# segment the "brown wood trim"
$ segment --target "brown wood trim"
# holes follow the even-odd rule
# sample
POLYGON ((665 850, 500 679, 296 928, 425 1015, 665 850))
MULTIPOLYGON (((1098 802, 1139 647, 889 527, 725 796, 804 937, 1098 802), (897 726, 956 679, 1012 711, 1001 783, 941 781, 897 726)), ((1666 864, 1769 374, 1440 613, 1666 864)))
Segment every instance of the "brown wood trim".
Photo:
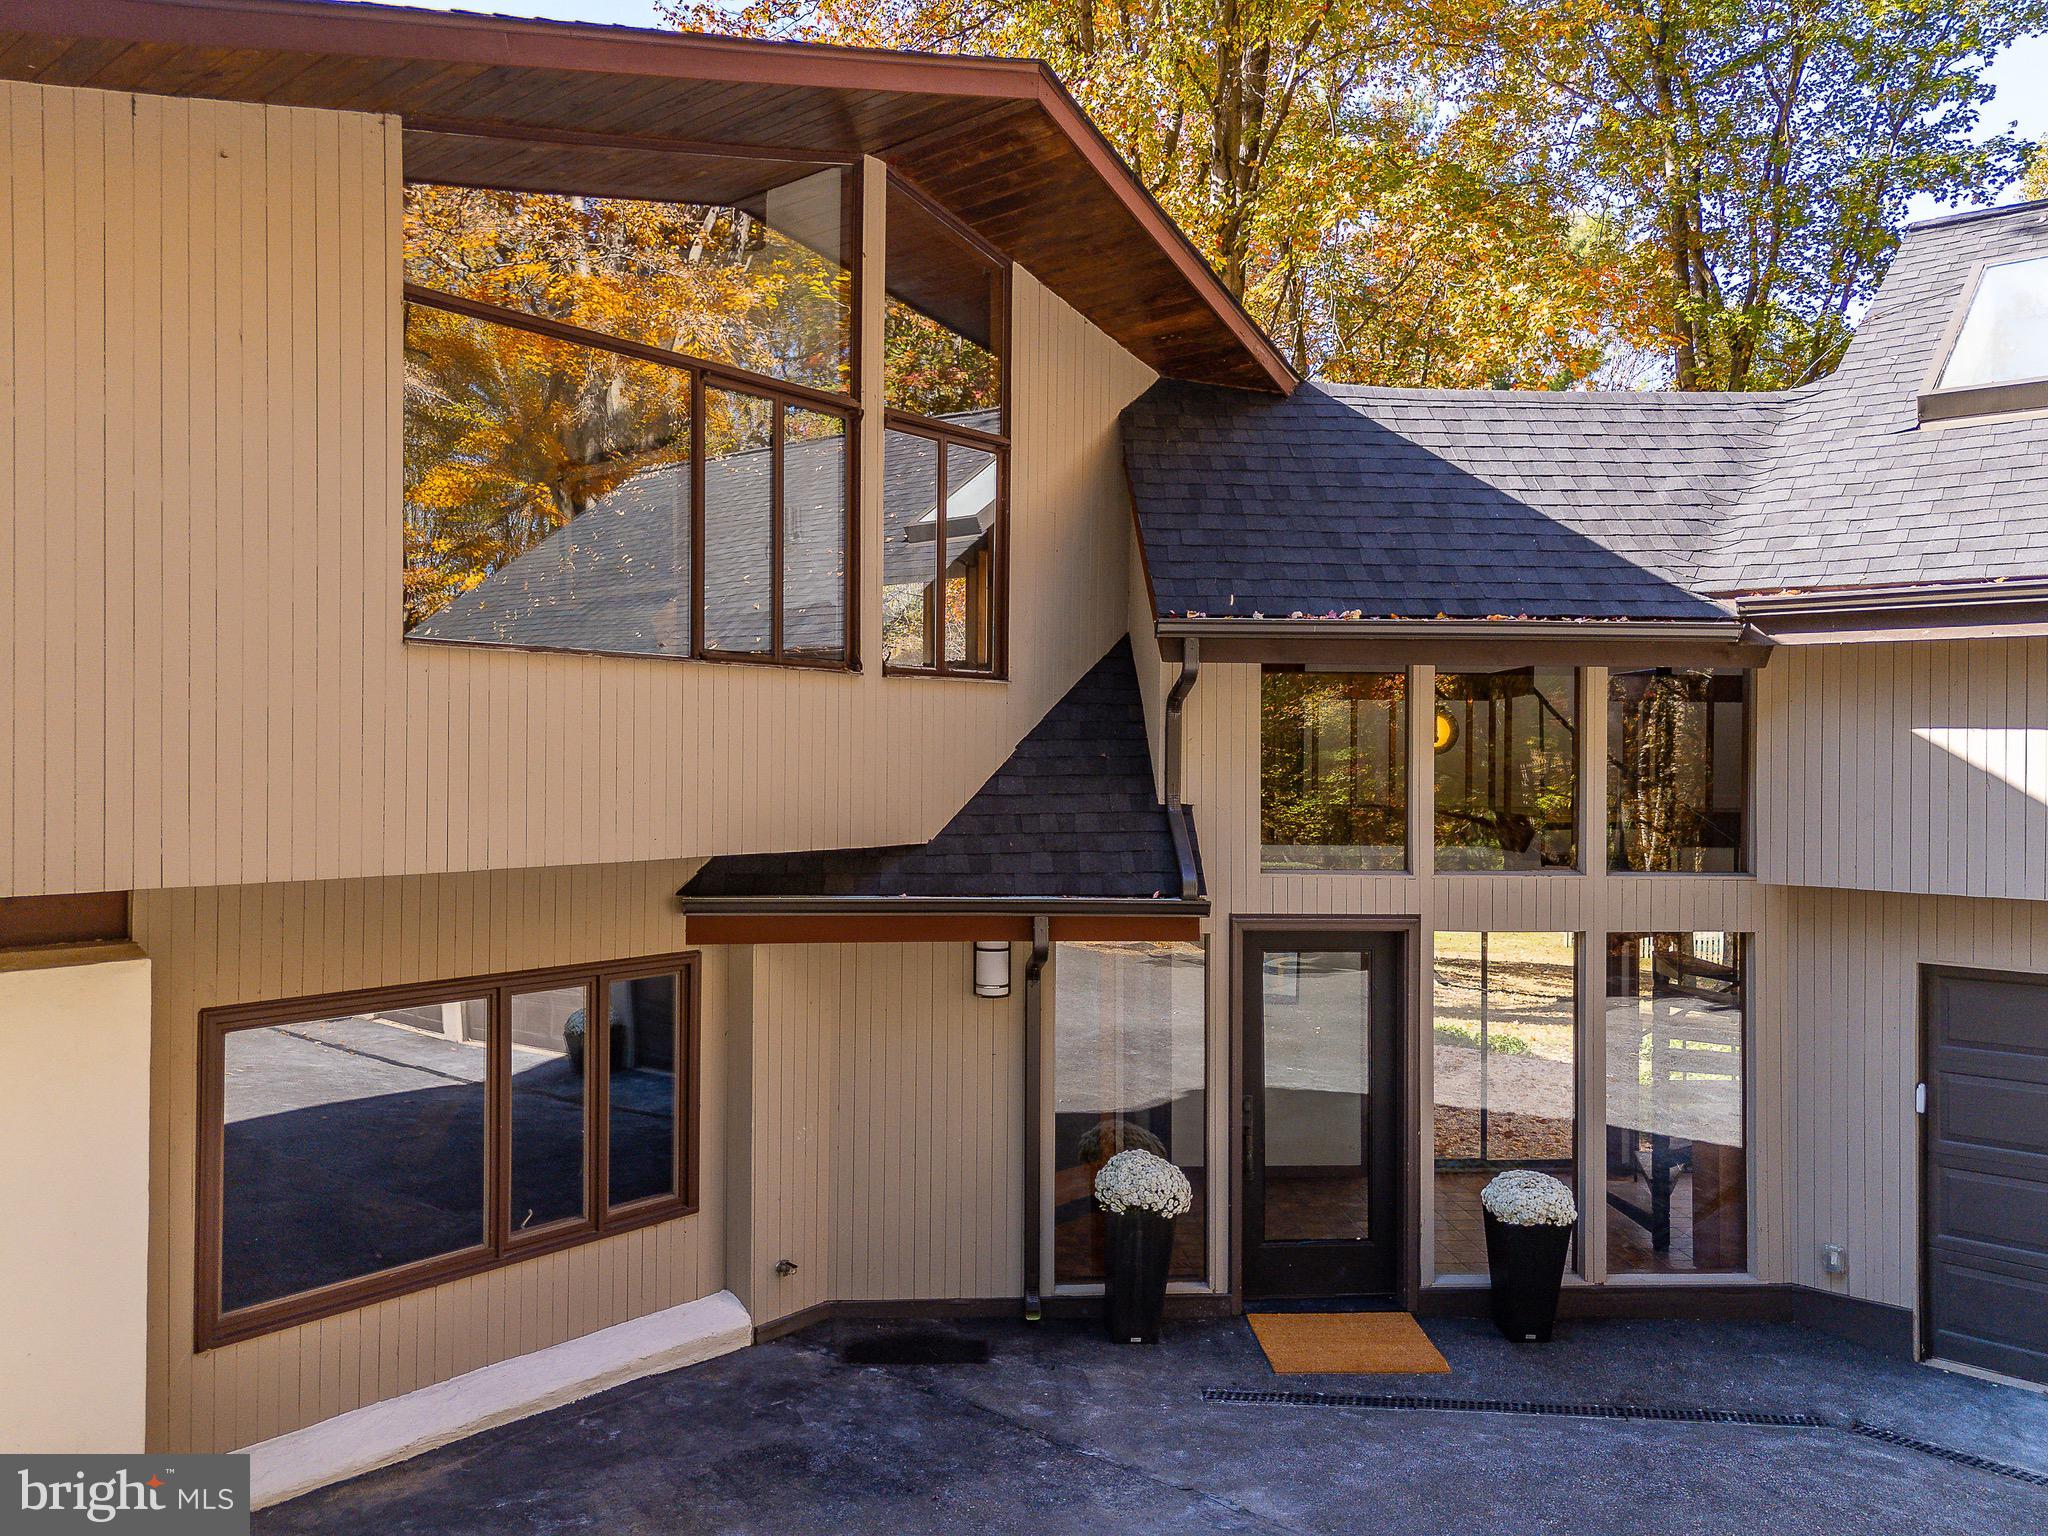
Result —
POLYGON ((129 939, 129 893, 124 891, 0 897, 0 949, 125 942, 129 939))
MULTIPOLYGON (((937 535, 934 540, 935 590, 940 596, 939 603, 927 605, 928 643, 935 662, 929 666, 884 662, 884 675, 961 678, 1008 681, 1009 631, 1010 459, 1007 439, 959 427, 917 414, 891 409, 884 412, 884 456, 887 452, 887 433, 893 431, 924 438, 938 445, 935 485, 937 492, 937 535), (982 668, 948 662, 945 652, 943 601, 946 556, 947 446, 955 443, 993 455, 997 479, 989 585, 994 610, 990 626, 989 665, 982 668)), ((1008 348, 1005 343, 1002 356, 1007 392, 1008 348)))
POLYGON ((761 915, 705 914, 686 918, 692 944, 971 942, 977 940, 1029 941, 1030 917, 1007 914, 783 914, 761 915))
POLYGON ((1010 261, 1008 256, 945 207, 910 175, 891 165, 887 171, 889 183, 909 200, 915 203, 993 271, 1004 274, 1006 282, 1010 261))
POLYGON ((409 282, 402 286, 405 301, 551 337, 568 343, 627 356, 680 371, 695 371, 725 388, 807 406, 847 418, 857 417, 859 410, 850 393, 835 393, 772 378, 725 363, 409 282))
POLYGON ((940 439, 949 439, 968 445, 996 452, 1004 451, 1010 446, 1010 439, 1006 433, 991 433, 890 405, 884 412, 886 429, 940 439))
POLYGON ((194 1348, 199 1352, 329 1316, 658 1222, 695 1214, 698 1209, 700 1106, 700 958, 693 950, 627 960, 467 977, 204 1009, 199 1016, 198 1146, 194 1196, 195 1230, 194 1348), (479 999, 489 1003, 491 1024, 485 1086, 485 1239, 473 1247, 225 1313, 219 1309, 224 1199, 224 1071, 226 1038, 239 1030, 393 1007, 479 999), (509 998, 516 993, 579 983, 588 987, 585 1102, 586 1215, 579 1221, 564 1220, 524 1239, 509 1234, 509 998), (601 1118, 609 1069, 609 1029, 588 1029, 588 1022, 607 1012, 611 982, 671 973, 679 976, 676 1063, 675 1193, 614 1210, 605 1205, 609 1126, 601 1118))
POLYGON ((0 949, 0 974, 17 973, 148 959, 148 955, 136 944, 126 941, 100 941, 91 943, 0 949))
POLYGON ((1120 941, 1197 942, 1201 935, 1201 919, 1196 916, 1174 916, 1056 915, 1051 918, 1051 937, 1054 942, 1111 942, 1120 941))
MULTIPOLYGON (((1001 939, 1023 943, 1030 939, 1031 917, 1007 913, 843 913, 789 913, 757 914, 706 913, 687 917, 690 940, 697 944, 962 942, 1001 939)), ((1049 918, 1054 942, 1195 942, 1201 935, 1198 915, 1148 914, 1077 914, 1049 918)))
POLYGON ((1616 671, 1659 667, 1758 668, 1766 664, 1771 646, 1733 641, 1658 639, 1653 635, 1603 636, 1590 624, 1582 636, 1516 634, 1505 630, 1497 640, 1431 636, 1425 628, 1412 636, 1365 636, 1334 634, 1324 637, 1262 633, 1200 635, 1204 662, 1262 663, 1278 666, 1316 665, 1385 672, 1425 663, 1443 672, 1499 670, 1530 666, 1604 666, 1616 671))
POLYGON ((680 155, 799 164, 808 163, 823 167, 856 165, 862 157, 855 151, 774 147, 652 135, 594 132, 484 119, 408 114, 401 119, 405 130, 439 135, 555 145, 570 148, 617 149, 670 153, 680 155))

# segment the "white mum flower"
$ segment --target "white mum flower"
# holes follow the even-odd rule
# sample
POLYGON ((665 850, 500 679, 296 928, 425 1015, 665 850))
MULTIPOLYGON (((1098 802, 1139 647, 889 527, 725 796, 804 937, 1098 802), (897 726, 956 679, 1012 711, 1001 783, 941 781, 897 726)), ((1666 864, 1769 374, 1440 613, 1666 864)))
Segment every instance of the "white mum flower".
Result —
POLYGON ((1172 1218, 1182 1215, 1191 1208, 1192 1192, 1188 1179, 1176 1166, 1151 1152, 1135 1149, 1118 1153, 1104 1164, 1095 1179, 1094 1194, 1103 1211, 1112 1213, 1138 1212, 1172 1218))
POLYGON ((1503 1223, 1525 1226, 1571 1226, 1577 1219, 1577 1207, 1569 1186, 1550 1176, 1533 1170, 1512 1170, 1496 1176, 1482 1191, 1481 1199, 1484 1209, 1503 1223))

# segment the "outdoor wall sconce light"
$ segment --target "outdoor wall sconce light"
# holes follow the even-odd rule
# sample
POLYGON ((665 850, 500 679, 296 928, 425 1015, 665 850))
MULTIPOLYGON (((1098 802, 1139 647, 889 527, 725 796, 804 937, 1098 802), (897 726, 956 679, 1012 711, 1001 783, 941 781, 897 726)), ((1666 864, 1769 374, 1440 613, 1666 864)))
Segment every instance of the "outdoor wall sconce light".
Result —
POLYGON ((1011 991, 1011 945, 1006 941, 975 941, 972 948, 972 979, 974 996, 986 998, 1000 998, 1009 996, 1011 991))

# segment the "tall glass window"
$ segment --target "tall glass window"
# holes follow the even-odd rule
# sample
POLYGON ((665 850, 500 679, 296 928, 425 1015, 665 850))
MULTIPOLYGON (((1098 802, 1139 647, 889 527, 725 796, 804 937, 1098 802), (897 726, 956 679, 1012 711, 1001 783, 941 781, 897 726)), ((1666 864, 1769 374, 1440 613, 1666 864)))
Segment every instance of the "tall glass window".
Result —
POLYGON ((966 237, 945 216, 899 182, 891 180, 886 205, 886 291, 884 329, 885 402, 889 410, 974 425, 1001 434, 1008 293, 1006 267, 966 237))
POLYGON ((1605 1036, 1607 1113, 1605 1160, 1608 1267, 1611 1274, 1737 1272, 1747 1269, 1744 938, 1740 934, 1704 933, 1610 934, 1606 962, 1605 1036))
POLYGON ((1350 673, 1269 670, 1262 678, 1261 797, 1262 862, 1270 870, 1400 870, 1407 864, 1406 674, 1396 672, 1350 673))
POLYGON ((480 1248, 487 1242, 487 1118, 490 1035, 490 1000, 482 996, 245 1028, 222 1040, 221 1218, 218 1308, 231 1312, 480 1248))
POLYGON ((1729 873, 1742 869, 1745 842, 1748 672, 1732 669, 1662 669, 1617 672, 1610 676, 1607 730, 1609 765, 1609 864, 1616 871, 1729 873))
POLYGON ((1435 935, 1433 974, 1434 1189, 1435 1271, 1439 1276, 1485 1274, 1487 1269, 1480 1191, 1496 1173, 1513 1168, 1535 1169, 1556 1176, 1577 1191, 1577 1126, 1576 935, 1561 933, 1440 932, 1435 935))
POLYGON ((404 523, 405 633, 420 640, 673 656, 708 655, 839 666, 849 664, 851 263, 851 179, 844 169, 685 155, 663 169, 665 178, 704 187, 704 202, 416 185, 406 188, 404 523))
POLYGON ((571 1056, 570 1041, 582 1027, 589 1006, 590 984, 514 992, 509 998, 510 1052, 508 1133, 510 1141, 510 1233, 515 1239, 547 1229, 554 1223, 580 1221, 586 1214, 586 1136, 588 1088, 591 1078, 580 1055, 571 1056))
POLYGON ((1166 1158, 1188 1174, 1194 1205, 1176 1224, 1170 1275, 1196 1281, 1206 1276, 1206 1059, 1203 951, 1199 945, 1180 943, 1063 943, 1056 946, 1054 964, 1054 1275, 1059 1283, 1097 1282, 1104 1278, 1105 1221, 1093 1198, 1094 1177, 1111 1155, 1138 1148, 1166 1158))
POLYGON ((891 181, 887 201, 887 260, 883 374, 888 426, 884 456, 884 662, 889 670, 990 675, 1003 670, 1007 481, 1006 401, 1007 268, 944 215, 900 183, 891 181))
POLYGON ((1434 723, 1436 866, 1443 871, 1514 871, 1575 867, 1577 860, 1576 823, 1577 675, 1572 668, 1530 667, 1486 672, 1444 673, 1437 676, 1434 723))
POLYGON ((405 280, 444 293, 728 365, 778 381, 836 393, 850 388, 853 259, 850 177, 841 167, 817 169, 693 156, 676 173, 712 189, 755 183, 728 202, 691 202, 413 184, 405 192, 405 280))

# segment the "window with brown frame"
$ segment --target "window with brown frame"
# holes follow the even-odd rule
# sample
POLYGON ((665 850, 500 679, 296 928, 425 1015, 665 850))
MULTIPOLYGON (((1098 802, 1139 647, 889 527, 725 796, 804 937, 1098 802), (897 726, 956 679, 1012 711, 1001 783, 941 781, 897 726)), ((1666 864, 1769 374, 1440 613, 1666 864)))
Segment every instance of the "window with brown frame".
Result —
POLYGON ((209 1010, 202 1014, 196 1332, 200 1350, 347 1310, 537 1254, 696 1210, 697 971, 694 953, 593 966, 553 969, 209 1010))
POLYGON ((1006 639, 1008 266, 1000 256, 911 187, 892 177, 887 198, 887 255, 883 382, 887 408, 884 453, 884 663, 889 671, 994 676, 1004 672, 1006 639))
POLYGON ((854 179, 846 168, 687 157, 676 177, 717 190, 717 201, 687 202, 415 184, 407 186, 404 467, 405 627, 410 638, 470 644, 850 667, 854 661, 853 307, 856 257, 854 179))

